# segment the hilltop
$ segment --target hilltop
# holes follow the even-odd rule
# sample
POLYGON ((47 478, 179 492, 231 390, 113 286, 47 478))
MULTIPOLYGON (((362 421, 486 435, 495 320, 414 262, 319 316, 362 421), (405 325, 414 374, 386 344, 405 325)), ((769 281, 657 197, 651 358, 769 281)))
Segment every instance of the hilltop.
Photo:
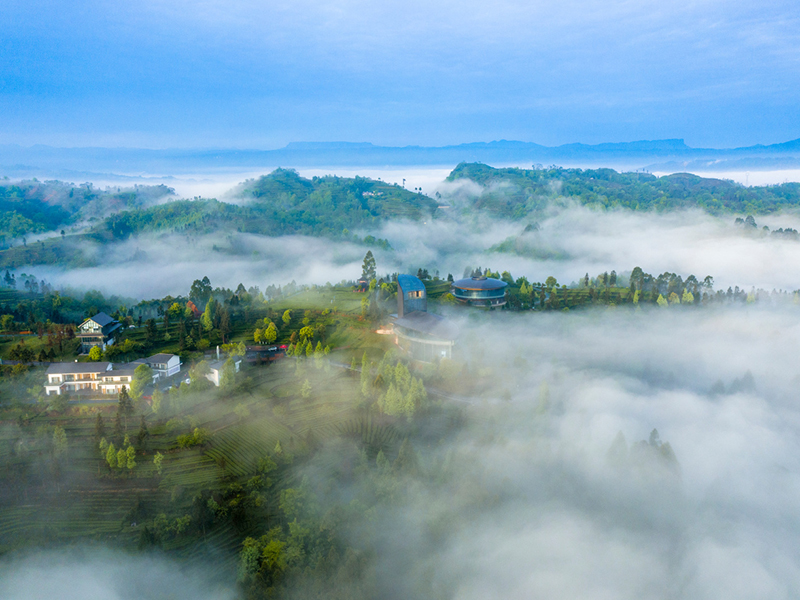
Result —
POLYGON ((556 167, 527 169, 513 168, 496 168, 480 163, 461 163, 448 175, 447 181, 471 180, 483 186, 483 191, 461 210, 479 210, 507 218, 519 218, 566 197, 581 204, 597 207, 663 211, 681 209, 698 208, 713 214, 737 213, 742 214, 763 214, 798 206, 800 202, 800 183, 787 183, 775 186, 746 187, 728 180, 705 178, 687 173, 680 173, 659 177, 643 172, 620 172, 610 169, 576 169, 556 167))

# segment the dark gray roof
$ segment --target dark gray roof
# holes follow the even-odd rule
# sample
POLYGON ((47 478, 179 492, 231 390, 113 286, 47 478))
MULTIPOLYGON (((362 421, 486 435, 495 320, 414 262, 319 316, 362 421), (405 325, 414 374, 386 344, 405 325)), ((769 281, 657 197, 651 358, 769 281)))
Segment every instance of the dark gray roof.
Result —
POLYGON ((117 321, 105 313, 101 312, 94 316, 89 319, 95 322, 102 327, 112 323, 116 323, 117 321))
POLYGON ((494 290, 507 287, 507 283, 497 279, 484 277, 474 277, 457 280, 451 285, 455 288, 469 290, 494 290))
POLYGON ((72 374, 95 373, 104 372, 108 370, 109 362, 64 362, 60 363, 51 363, 45 374, 72 374))
POLYGON ((397 276, 397 282, 404 294, 410 291, 425 291, 425 287, 421 280, 415 276, 406 274, 402 274, 397 276))
POLYGON ((167 353, 160 353, 149 357, 145 360, 149 363, 168 363, 175 355, 167 353))
POLYGON ((435 314, 421 311, 413 311, 395 320, 394 324, 404 328, 447 340, 454 340, 457 334, 457 329, 452 323, 443 317, 435 314))
POLYGON ((133 376, 135 369, 133 368, 115 368, 103 374, 102 376, 105 377, 133 376))
POLYGON ((226 361, 227 360, 216 360, 209 363, 209 368, 212 370, 217 370, 217 371, 221 370, 224 365, 226 361))

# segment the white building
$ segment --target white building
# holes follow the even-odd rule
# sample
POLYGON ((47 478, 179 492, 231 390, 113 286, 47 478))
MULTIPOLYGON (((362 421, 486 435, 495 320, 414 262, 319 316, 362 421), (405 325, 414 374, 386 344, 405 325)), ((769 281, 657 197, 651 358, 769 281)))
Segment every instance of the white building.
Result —
POLYGON ((146 358, 133 361, 133 365, 146 364, 154 371, 155 378, 162 377, 169 377, 180 372, 181 363, 179 356, 165 353, 160 353, 146 358))
MULTIPOLYGON (((209 364, 210 371, 205 375, 217 388, 220 384, 223 367, 226 361, 224 360, 216 360, 209 364)), ((239 372, 242 360, 240 359, 234 361, 235 372, 239 372)))
POLYGON ((98 392, 103 388, 99 387, 104 383, 104 375, 112 369, 112 364, 108 362, 73 362, 71 363, 52 363, 46 371, 47 381, 44 387, 47 395, 60 395, 64 393, 77 393, 81 391, 85 393, 98 392))

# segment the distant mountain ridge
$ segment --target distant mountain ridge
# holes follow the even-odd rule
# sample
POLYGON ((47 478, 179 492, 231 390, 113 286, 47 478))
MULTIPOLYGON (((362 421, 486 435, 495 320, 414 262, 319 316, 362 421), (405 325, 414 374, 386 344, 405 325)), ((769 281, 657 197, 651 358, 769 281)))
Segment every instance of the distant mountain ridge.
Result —
POLYGON ((60 148, 38 145, 34 146, 0 145, 0 176, 27 177, 57 173, 61 176, 73 171, 78 176, 95 174, 99 176, 157 174, 168 175, 193 172, 232 169, 265 169, 277 167, 367 167, 452 166, 464 162, 481 162, 496 165, 558 164, 562 166, 607 166, 620 169, 679 170, 684 167, 726 170, 788 168, 800 168, 800 139, 769 145, 757 145, 731 149, 691 148, 682 138, 591 144, 573 143, 550 147, 531 142, 500 140, 433 147, 417 146, 381 146, 366 142, 293 142, 282 148, 270 150, 246 149, 158 149, 123 148, 60 148))

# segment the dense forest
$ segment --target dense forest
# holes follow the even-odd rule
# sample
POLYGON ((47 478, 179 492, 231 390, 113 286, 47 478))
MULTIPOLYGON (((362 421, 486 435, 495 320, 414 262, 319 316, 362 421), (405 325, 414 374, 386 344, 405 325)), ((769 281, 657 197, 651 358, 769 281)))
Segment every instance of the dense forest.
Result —
POLYGON ((699 177, 688 173, 678 173, 661 177, 641 172, 619 173, 611 169, 571 169, 556 167, 526 169, 514 168, 495 168, 482 164, 460 163, 446 179, 452 182, 468 179, 482 185, 484 190, 461 209, 471 211, 478 210, 506 218, 520 218, 544 208, 555 201, 568 198, 581 204, 601 208, 620 208, 642 211, 654 210, 659 211, 698 208, 713 214, 760 214, 771 213, 800 204, 800 183, 786 183, 781 185, 745 187, 732 181, 699 177))
POLYGON ((311 179, 303 178, 294 170, 279 169, 266 176, 244 182, 235 192, 240 204, 231 204, 208 199, 174 201, 169 204, 122 212, 112 216, 94 228, 94 234, 120 240, 139 232, 168 230, 177 231, 192 228, 193 232, 205 233, 221 229, 265 235, 300 234, 338 238, 349 238, 351 229, 372 227, 392 218, 405 218, 417 220, 432 213, 437 205, 426 196, 408 191, 400 187, 365 178, 315 177, 311 179))
POLYGON ((171 196, 174 191, 164 185, 148 186, 135 185, 127 188, 115 187, 102 190, 89 183, 78 185, 56 181, 41 182, 34 180, 14 183, 0 180, 0 242, 28 235, 51 231, 83 221, 97 220, 119 211, 149 205, 171 196))

